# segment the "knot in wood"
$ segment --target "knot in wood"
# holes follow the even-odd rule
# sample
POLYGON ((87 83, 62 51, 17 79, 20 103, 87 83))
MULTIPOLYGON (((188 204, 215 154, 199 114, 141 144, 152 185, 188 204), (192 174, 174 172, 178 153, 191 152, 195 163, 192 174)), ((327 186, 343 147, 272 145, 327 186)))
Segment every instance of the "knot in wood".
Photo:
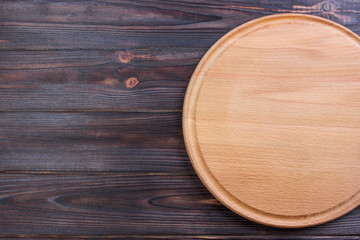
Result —
POLYGON ((325 2, 322 6, 322 10, 325 12, 330 12, 332 9, 332 4, 329 2, 325 2))
POLYGON ((134 88, 139 82, 139 81, 136 77, 132 77, 130 78, 125 81, 127 89, 128 88, 134 88))
POLYGON ((128 63, 133 59, 134 55, 132 52, 126 51, 119 51, 118 56, 118 60, 123 63, 128 63))

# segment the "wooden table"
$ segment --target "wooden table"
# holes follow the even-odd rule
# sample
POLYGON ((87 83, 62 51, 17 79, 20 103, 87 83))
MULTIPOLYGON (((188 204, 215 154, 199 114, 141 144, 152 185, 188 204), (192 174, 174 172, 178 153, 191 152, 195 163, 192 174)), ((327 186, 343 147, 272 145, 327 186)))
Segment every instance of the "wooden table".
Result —
POLYGON ((360 239, 360 208, 335 221, 316 227, 293 230, 268 227, 251 222, 231 212, 212 197, 195 174, 188 158, 183 142, 181 122, 183 100, 188 81, 199 60, 214 42, 231 29, 252 19, 271 14, 291 12, 312 14, 333 20, 360 34, 360 4, 357 0, 341 1, 217 1, 213 0, 151 1, 52 1, 0 0, 0 7, 0 200, 0 237, 8 238, 45 239, 60 238, 75 239, 79 238, 164 239, 360 239))

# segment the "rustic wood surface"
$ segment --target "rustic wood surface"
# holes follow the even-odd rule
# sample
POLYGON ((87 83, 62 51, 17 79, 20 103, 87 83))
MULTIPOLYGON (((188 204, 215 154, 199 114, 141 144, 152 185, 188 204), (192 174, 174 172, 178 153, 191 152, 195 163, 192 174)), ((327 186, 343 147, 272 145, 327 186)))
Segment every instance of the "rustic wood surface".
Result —
POLYGON ((333 20, 360 34, 360 4, 357 0, 317 1, 311 0, 289 1, 217 1, 213 0, 151 1, 76 1, 0 0, 0 212, 0 238, 50 239, 54 238, 77 239, 89 238, 150 239, 342 239, 354 240, 360 237, 360 208, 332 222, 320 226, 295 230, 278 229, 257 224, 238 216, 220 204, 209 194, 192 169, 184 147, 181 125, 182 106, 188 81, 199 60, 212 44, 231 29, 252 19, 271 14, 292 12, 310 14, 333 20))

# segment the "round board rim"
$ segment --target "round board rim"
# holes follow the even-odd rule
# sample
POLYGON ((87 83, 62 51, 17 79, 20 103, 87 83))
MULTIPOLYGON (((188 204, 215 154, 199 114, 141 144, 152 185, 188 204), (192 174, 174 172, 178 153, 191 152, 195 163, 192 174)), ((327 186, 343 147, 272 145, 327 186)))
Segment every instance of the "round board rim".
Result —
POLYGON ((292 20, 297 20, 314 21, 342 31, 346 35, 359 43, 360 48, 360 37, 345 27, 332 21, 320 17, 303 14, 277 14, 259 18, 248 22, 237 27, 226 34, 215 43, 207 52, 201 60, 195 70, 191 78, 186 92, 183 109, 183 132, 185 144, 190 160, 196 172, 200 179, 210 192, 224 205, 236 213, 250 220, 266 225, 285 228, 296 228, 313 226, 327 222, 337 218, 347 213, 357 207, 360 203, 360 192, 358 192, 346 201, 327 211, 301 217, 289 217, 266 213, 258 210, 247 205, 227 192, 225 188, 220 185, 212 174, 207 166, 205 161, 202 156, 200 148, 197 141, 195 119, 197 99, 202 83, 202 77, 206 68, 206 64, 222 52, 220 48, 224 49, 238 38, 245 35, 255 29, 260 24, 271 21, 292 20), (232 39, 235 35, 237 37, 232 39))

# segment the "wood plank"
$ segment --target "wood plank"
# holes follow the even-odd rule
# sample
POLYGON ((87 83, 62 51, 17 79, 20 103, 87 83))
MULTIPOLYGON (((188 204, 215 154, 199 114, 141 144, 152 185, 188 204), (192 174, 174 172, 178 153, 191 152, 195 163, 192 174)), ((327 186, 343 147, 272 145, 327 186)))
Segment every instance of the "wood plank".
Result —
POLYGON ((181 112, 72 112, 1 112, 0 117, 0 171, 114 171, 137 172, 141 171, 152 172, 188 171, 192 172, 192 168, 184 147, 181 124, 181 112))
POLYGON ((260 225, 247 220, 235 214, 216 201, 206 190, 196 176, 186 175, 164 175, 150 174, 146 175, 102 174, 37 175, 25 174, 0 174, 0 214, 1 234, 11 234, 15 235, 30 234, 95 235, 178 235, 224 235, 243 235, 248 236, 255 233, 267 236, 292 236, 331 235, 354 236, 359 235, 360 207, 345 216, 332 222, 320 226, 302 229, 279 229, 260 225))
POLYGON ((109 1, 94 2, 90 1, 80 2, 58 1, 46 2, 21 0, 17 1, 5 0, 0 5, 0 49, 105 49, 148 47, 209 47, 227 31, 245 22, 265 15, 290 12, 311 14, 320 16, 330 19, 347 26, 356 33, 360 33, 359 14, 360 7, 357 0, 320 2, 309 0, 291 2, 284 0, 265 2, 260 0, 252 1, 209 1, 199 0, 195 2, 191 1, 147 1, 145 5, 143 1, 109 1))
POLYGON ((197 63, 204 53, 206 49, 145 49, 141 50, 95 51, 0 51, 0 110, 9 109, 105 109, 181 109, 186 87, 192 73, 197 63))
POLYGON ((235 239, 242 240, 275 240, 273 239, 282 240, 359 240, 360 238, 359 236, 295 236, 291 235, 291 237, 287 236, 261 236, 253 235, 249 236, 235 235, 225 236, 227 235, 195 235, 191 236, 187 235, 161 235, 163 236, 155 235, 150 236, 146 235, 120 235, 86 236, 82 235, 78 236, 60 235, 56 235, 0 235, 2 240, 12 239, 16 238, 29 240, 36 239, 59 239, 59 238, 67 240, 72 239, 88 239, 101 240, 105 239, 134 240, 151 240, 155 239, 190 240, 194 239, 199 240, 219 239, 220 240, 231 240, 235 239))

